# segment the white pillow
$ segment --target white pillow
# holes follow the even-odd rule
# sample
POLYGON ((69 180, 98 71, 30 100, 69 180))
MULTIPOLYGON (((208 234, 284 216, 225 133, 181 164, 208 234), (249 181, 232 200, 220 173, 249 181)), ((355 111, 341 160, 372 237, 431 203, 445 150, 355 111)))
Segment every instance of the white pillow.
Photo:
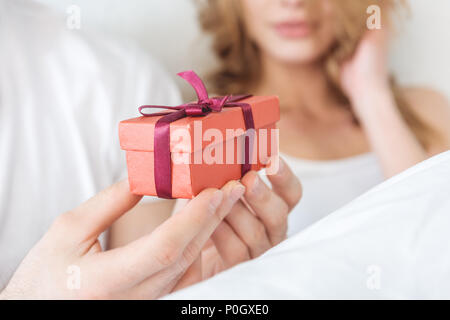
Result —
POLYGON ((450 298, 450 151, 424 162, 381 184, 343 208, 333 213, 304 231, 290 238, 258 259, 239 265, 209 280, 166 297, 168 299, 383 299, 450 298))

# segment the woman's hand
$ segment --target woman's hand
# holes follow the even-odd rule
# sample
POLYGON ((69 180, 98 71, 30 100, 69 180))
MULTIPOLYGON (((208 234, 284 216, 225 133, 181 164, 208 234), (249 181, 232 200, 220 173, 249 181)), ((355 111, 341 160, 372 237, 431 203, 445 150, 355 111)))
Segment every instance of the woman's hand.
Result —
POLYGON ((368 31, 360 42, 355 54, 341 66, 341 85, 351 104, 353 110, 366 134, 372 148, 378 156, 386 178, 390 177, 426 159, 428 155, 426 151, 412 131, 401 114, 389 83, 389 78, 387 57, 388 53, 388 36, 385 28, 378 30, 368 31))
POLYGON ((123 181, 110 187, 77 208, 58 217, 50 229, 25 258, 0 297, 6 299, 68 299, 91 298, 143 298, 148 299, 157 298, 172 290, 186 276, 185 272, 199 255, 201 250, 214 231, 244 192, 244 187, 234 182, 226 184, 221 190, 209 189, 202 192, 177 214, 158 227, 154 232, 122 247, 107 251, 102 251, 98 238, 114 221, 137 204, 142 197, 131 194, 127 182, 123 181))
POLYGON ((360 102, 380 93, 380 90, 384 92, 389 91, 388 52, 388 32, 384 29, 368 31, 361 40, 353 56, 341 65, 341 86, 345 93, 349 98, 358 116, 365 110, 359 110, 368 104, 360 102))
POLYGON ((192 284, 210 277, 239 263, 258 257, 269 249, 283 241, 286 237, 288 215, 301 198, 302 190, 300 182, 281 158, 278 173, 268 176, 273 188, 268 187, 261 179, 256 172, 249 172, 240 181, 245 187, 245 194, 241 201, 237 202, 223 222, 217 227, 208 243, 203 250, 200 258, 189 269, 183 281, 179 282, 175 290, 192 284))

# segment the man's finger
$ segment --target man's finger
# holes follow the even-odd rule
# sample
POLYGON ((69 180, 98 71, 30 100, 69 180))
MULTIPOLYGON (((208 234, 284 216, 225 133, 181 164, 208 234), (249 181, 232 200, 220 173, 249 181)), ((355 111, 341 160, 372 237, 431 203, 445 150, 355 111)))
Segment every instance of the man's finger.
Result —
POLYGON ((121 280, 126 278, 126 285, 131 287, 139 283, 151 275, 169 267, 177 261, 181 255, 184 249, 200 231, 204 226, 207 220, 212 217, 222 201, 223 196, 222 191, 215 189, 207 189, 202 192, 196 197, 190 201, 180 214, 175 215, 171 217, 158 227, 155 231, 136 240, 123 247, 118 248, 104 252, 97 256, 97 263, 100 269, 103 265, 110 270, 106 275, 108 279, 102 279, 102 281, 117 281, 117 286, 124 285, 121 280))
MULTIPOLYGON (((198 275, 191 266, 197 261, 203 249, 213 233, 222 222, 225 217, 230 211, 233 206, 243 194, 245 190, 242 184, 236 181, 230 181, 221 189, 223 192, 223 200, 216 212, 215 215, 206 221, 205 225, 193 239, 190 243, 186 245, 178 261, 171 266, 162 270, 158 273, 141 283, 137 289, 144 292, 149 290, 154 284, 155 278, 159 278, 160 275, 169 273, 176 277, 179 274, 184 274, 179 283, 175 284, 175 283, 168 284, 168 288, 171 284, 174 286, 169 288, 176 290, 200 280, 202 278, 194 278, 193 275, 198 275), (190 279, 185 278, 186 274, 185 269, 194 273, 190 275, 190 279)), ((186 213, 178 213, 182 215, 186 213)))
POLYGON ((250 259, 250 254, 247 245, 243 242, 225 220, 217 228, 212 235, 212 239, 215 245, 217 251, 224 263, 225 268, 231 267, 237 264, 250 259))
POLYGON ((222 188, 224 195, 224 200, 220 208, 217 210, 216 219, 210 219, 206 225, 187 247, 184 254, 184 259, 183 263, 190 264, 192 259, 196 254, 195 253, 203 248, 208 240, 227 215, 229 214, 233 207, 239 200, 243 195, 245 191, 245 187, 240 183, 236 181, 230 181, 222 188))
POLYGON ((280 156, 279 160, 279 164, 278 173, 271 175, 267 175, 268 178, 272 185, 273 190, 288 204, 290 210, 295 207, 300 200, 302 196, 302 188, 301 184, 299 180, 294 174, 284 160, 280 156))
POLYGON ((289 212, 289 208, 285 201, 269 188, 261 179, 256 172, 251 171, 242 178, 242 182, 246 187, 245 200, 255 213, 256 215, 263 223, 272 245, 275 245, 284 240, 286 236, 287 226, 287 217, 289 212))
POLYGON ((266 229, 263 223, 260 219, 247 209, 247 208, 240 200, 233 208, 226 218, 226 221, 242 241, 247 245, 251 258, 256 258, 266 251, 272 246, 269 239, 266 229))
POLYGON ((192 264, 186 271, 180 279, 175 283, 173 287, 168 287, 166 292, 162 292, 159 296, 163 296, 168 293, 183 289, 197 282, 202 279, 202 254, 200 254, 197 258, 192 264))
POLYGON ((123 180, 102 191, 69 213, 71 219, 73 219, 72 225, 74 226, 73 234, 75 234, 80 241, 96 238, 121 216, 132 208, 141 200, 142 196, 132 194, 129 190, 129 185, 127 180, 123 180))
MULTIPOLYGON (((180 261, 189 260, 192 264, 199 252, 201 243, 192 246, 192 241, 205 233, 214 231, 209 229, 212 222, 219 223, 225 214, 221 210, 224 200, 224 191, 215 189, 206 189, 188 203, 179 213, 172 216, 152 233, 137 240, 124 247, 113 250, 102 254, 104 262, 117 269, 117 274, 112 272, 116 276, 125 277, 137 283, 164 270, 172 269, 174 276, 190 265, 180 265, 180 261), (120 265, 114 262, 121 261, 120 265)), ((144 281, 140 286, 145 286, 148 281, 144 281)))

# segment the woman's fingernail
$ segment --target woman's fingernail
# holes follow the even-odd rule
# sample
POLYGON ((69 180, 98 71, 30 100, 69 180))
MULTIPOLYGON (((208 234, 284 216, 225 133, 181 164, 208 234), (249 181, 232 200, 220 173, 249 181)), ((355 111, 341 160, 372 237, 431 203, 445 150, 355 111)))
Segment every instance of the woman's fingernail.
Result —
POLYGON ((238 184, 233 188, 231 193, 230 195, 230 199, 233 203, 239 200, 243 195, 245 191, 245 187, 240 183, 236 183, 238 184))
POLYGON ((223 198, 223 192, 220 190, 216 190, 218 191, 215 191, 210 201, 210 208, 212 212, 215 212, 222 202, 223 198))

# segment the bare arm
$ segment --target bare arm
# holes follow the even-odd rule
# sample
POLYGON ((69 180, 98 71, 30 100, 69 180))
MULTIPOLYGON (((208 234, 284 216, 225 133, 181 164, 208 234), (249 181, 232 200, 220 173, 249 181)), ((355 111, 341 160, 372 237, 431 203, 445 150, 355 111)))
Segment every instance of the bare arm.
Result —
POLYGON ((427 148, 427 152, 428 156, 432 156, 450 149, 450 103, 444 95, 431 89, 425 88, 406 88, 404 91, 404 95, 412 110, 419 118, 433 130, 433 140, 427 148))
POLYGON ((426 159, 428 154, 402 117, 396 105, 392 94, 389 88, 378 90, 373 90, 373 95, 366 95, 364 98, 354 102, 360 109, 365 111, 359 113, 359 118, 367 135, 372 148, 380 160, 385 176, 390 177, 426 159))
POLYGON ((389 88, 373 90, 373 95, 366 95, 364 99, 355 102, 366 106, 358 108, 365 111, 358 113, 373 149, 378 156, 386 176, 390 177, 424 160, 433 155, 449 149, 450 133, 450 107, 443 96, 436 92, 425 89, 407 89, 403 91, 412 111, 432 130, 433 139, 427 148, 423 147, 411 129, 401 115, 389 88))
POLYGON ((442 96, 429 90, 406 90, 404 93, 414 113, 428 125, 436 134, 432 147, 425 149, 401 115, 389 85, 389 76, 387 58, 387 48, 388 38, 387 29, 368 31, 361 41, 354 55, 342 65, 341 84, 350 101, 352 106, 366 133, 372 147, 380 160, 384 173, 388 178, 424 160, 433 154, 448 149, 449 126, 450 118, 448 104, 442 96))

